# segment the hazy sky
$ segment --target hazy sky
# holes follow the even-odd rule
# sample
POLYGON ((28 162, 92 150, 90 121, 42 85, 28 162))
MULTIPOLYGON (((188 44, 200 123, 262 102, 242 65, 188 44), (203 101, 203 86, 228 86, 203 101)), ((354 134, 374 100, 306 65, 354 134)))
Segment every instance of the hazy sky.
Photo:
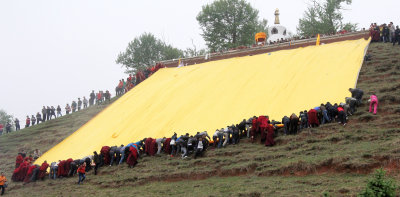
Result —
MULTIPOLYGON (((24 123, 25 116, 35 114, 40 111, 43 105, 55 106, 60 105, 63 109, 66 104, 79 97, 88 96, 91 90, 110 90, 114 96, 114 90, 119 78, 127 78, 120 65, 115 64, 115 60, 119 52, 124 50, 129 42, 144 32, 150 32, 173 46, 183 49, 192 46, 191 39, 199 49, 205 47, 196 18, 202 6, 213 1, 209 0, 153 0, 149 1, 119 0, 108 1, 102 0, 46 0, 0 0, 0 108, 17 117, 24 123)), ((398 12, 400 1, 396 0, 383 0, 378 2, 370 0, 353 0, 353 4, 344 12, 345 20, 358 23, 360 27, 369 27, 370 22, 386 23, 392 21, 396 24, 400 23, 398 12)), ((287 27, 290 31, 295 32, 299 20, 307 6, 307 0, 249 0, 253 7, 257 8, 260 12, 259 16, 268 20, 270 26, 274 22, 274 10, 279 7, 281 15, 281 24, 287 27)))

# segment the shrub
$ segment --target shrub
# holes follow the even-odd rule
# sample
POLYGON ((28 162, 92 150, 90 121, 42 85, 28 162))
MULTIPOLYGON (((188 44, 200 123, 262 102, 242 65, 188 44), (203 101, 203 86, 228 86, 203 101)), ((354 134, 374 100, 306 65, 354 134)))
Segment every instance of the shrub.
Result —
POLYGON ((389 179, 385 179, 386 171, 385 172, 382 168, 375 171, 374 178, 368 181, 367 185, 364 191, 357 196, 361 197, 388 197, 395 196, 396 191, 396 187, 393 181, 389 179))

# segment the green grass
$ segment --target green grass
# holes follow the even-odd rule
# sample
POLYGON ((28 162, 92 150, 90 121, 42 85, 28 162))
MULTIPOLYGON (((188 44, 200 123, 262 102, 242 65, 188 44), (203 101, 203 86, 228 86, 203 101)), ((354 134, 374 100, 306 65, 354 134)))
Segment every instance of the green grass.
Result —
MULTIPOLYGON (((11 183, 8 193, 13 196, 115 196, 130 196, 134 195, 149 196, 310 196, 321 196, 325 191, 334 196, 354 196, 364 188, 368 178, 375 169, 382 167, 389 170, 389 174, 399 185, 400 149, 400 62, 400 49, 394 50, 390 44, 372 43, 369 50, 374 60, 364 63, 357 86, 365 91, 365 103, 370 92, 375 92, 380 100, 378 115, 374 116, 367 112, 369 106, 363 105, 345 127, 338 124, 324 125, 318 128, 308 129, 295 136, 280 136, 276 138, 277 145, 273 147, 264 147, 258 143, 252 144, 245 140, 238 145, 232 145, 222 149, 208 151, 204 157, 196 160, 189 158, 184 160, 163 155, 158 157, 142 157, 135 168, 129 168, 125 165, 101 168, 98 176, 88 173, 87 181, 84 185, 76 186, 77 177, 33 183, 24 186, 20 183, 11 183)), ((32 150, 36 148, 46 151, 66 137, 104 108, 106 106, 99 106, 23 130, 0 137, 0 167, 7 172, 7 177, 11 176, 16 154, 20 150, 32 150)))

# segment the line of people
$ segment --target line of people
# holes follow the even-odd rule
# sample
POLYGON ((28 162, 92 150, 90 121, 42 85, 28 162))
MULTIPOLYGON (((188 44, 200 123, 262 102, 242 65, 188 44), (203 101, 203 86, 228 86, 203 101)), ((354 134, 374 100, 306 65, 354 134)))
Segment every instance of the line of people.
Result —
MULTIPOLYGON (((354 114, 361 103, 364 92, 360 89, 349 89, 352 97, 346 97, 346 103, 336 104, 332 105, 328 102, 327 104, 323 104, 308 111, 300 112, 299 116, 293 114, 289 117, 285 116, 280 123, 274 120, 270 121, 268 116, 255 116, 247 120, 245 119, 238 124, 229 126, 225 128, 217 129, 211 138, 206 131, 202 132, 197 132, 195 136, 187 134, 178 136, 176 132, 169 138, 146 138, 137 142, 126 145, 114 146, 103 146, 98 154, 96 150, 90 155, 83 158, 74 160, 71 158, 54 162, 48 165, 46 161, 40 166, 31 164, 33 160, 31 156, 27 157, 21 153, 17 156, 16 165, 13 175, 12 180, 29 182, 44 178, 48 167, 50 167, 49 179, 54 179, 62 177, 72 177, 78 174, 78 185, 86 178, 85 173, 93 169, 96 176, 100 167, 107 166, 119 165, 126 162, 129 167, 134 167, 137 163, 141 155, 153 156, 162 154, 163 153, 172 157, 178 157, 184 159, 192 155, 194 159, 202 156, 209 147, 216 148, 221 148, 225 147, 229 144, 238 144, 242 138, 250 138, 250 142, 255 142, 260 135, 260 141, 267 146, 271 146, 275 145, 274 138, 282 127, 284 134, 297 134, 299 130, 318 126, 324 124, 336 122, 345 125, 347 121, 347 117, 354 114)), ((370 107, 369 111, 375 114, 377 113, 378 100, 376 94, 370 95, 370 107)))
POLYGON ((146 69, 142 71, 140 70, 136 72, 135 76, 132 76, 132 74, 129 74, 129 76, 126 81, 123 79, 119 80, 119 82, 116 88, 115 87, 116 95, 116 96, 120 96, 132 89, 132 88, 140 83, 149 77, 160 69, 165 67, 166 66, 161 63, 157 63, 157 64, 146 69))
MULTIPOLYGON (((67 103, 64 109, 66 115, 82 110, 94 105, 98 105, 102 104, 106 102, 110 102, 111 98, 110 92, 107 89, 104 94, 102 90, 97 93, 95 93, 93 89, 89 97, 89 101, 84 95, 83 99, 80 98, 76 101, 72 101, 71 106, 67 103)), ((27 115, 25 121, 25 128, 54 119, 63 116, 62 109, 59 104, 56 109, 54 106, 43 106, 41 113, 37 111, 36 115, 30 115, 32 116, 27 115)), ((14 121, 14 125, 8 121, 5 125, 5 132, 3 132, 4 125, 0 123, 0 135, 8 133, 11 133, 13 125, 15 127, 15 131, 19 131, 21 128, 19 119, 15 117, 14 121)))
POLYGON ((400 30, 399 26, 395 26, 392 21, 387 25, 386 23, 381 25, 377 25, 377 23, 371 23, 369 31, 370 31, 371 40, 372 42, 376 42, 393 43, 393 47, 397 42, 399 46, 400 44, 400 30))

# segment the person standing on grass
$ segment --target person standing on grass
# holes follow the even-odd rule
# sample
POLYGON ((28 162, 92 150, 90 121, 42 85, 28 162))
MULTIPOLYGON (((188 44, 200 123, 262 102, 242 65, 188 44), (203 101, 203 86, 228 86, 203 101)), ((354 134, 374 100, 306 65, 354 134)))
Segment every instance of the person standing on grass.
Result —
POLYGON ((47 120, 51 120, 51 108, 48 106, 47 105, 46 112, 47 120))
POLYGON ((77 104, 74 100, 71 105, 72 109, 72 112, 75 112, 77 108, 77 104))
POLYGON ((86 109, 88 106, 88 101, 85 97, 84 95, 83 100, 83 109, 86 109))
POLYGON ((396 26, 396 28, 394 34, 393 47, 396 43, 397 41, 399 46, 400 44, 400 30, 399 26, 396 26))
POLYGON ((26 121, 26 126, 25 126, 27 129, 30 125, 30 121, 31 121, 29 117, 30 116, 27 116, 26 121))
POLYGON ((31 118, 32 126, 34 126, 36 122, 36 119, 34 115, 32 115, 31 118))
POLYGON ((80 111, 82 106, 82 102, 80 98, 78 98, 78 111, 80 111))
POLYGON ((57 110, 53 107, 55 106, 51 106, 51 117, 54 116, 54 118, 58 118, 57 117, 55 112, 57 110))
POLYGON ((42 111, 43 116, 42 121, 43 122, 47 121, 46 120, 46 114, 47 110, 46 110, 45 106, 43 106, 42 111))
POLYGON ((36 118, 37 124, 41 123, 39 122, 42 121, 43 123, 42 118, 42 117, 40 113, 38 112, 37 111, 36 118))
POLYGON ((62 116, 60 104, 59 106, 58 104, 57 109, 57 117, 61 117, 62 116))
POLYGON ((19 120, 17 117, 14 122, 15 123, 16 131, 20 130, 20 125, 19 120))
POLYGON ((86 163, 84 162, 83 161, 82 165, 80 165, 77 171, 79 175, 78 182, 78 184, 82 183, 85 179, 86 178, 85 173, 86 173, 85 169, 86 167, 86 163))
POLYGON ((0 175, 0 182, 1 194, 0 194, 1 196, 4 195, 5 189, 5 184, 7 181, 7 180, 3 172, 1 172, 0 175))
POLYGON ((67 115, 70 113, 71 109, 71 108, 67 102, 65 109, 67 115))

